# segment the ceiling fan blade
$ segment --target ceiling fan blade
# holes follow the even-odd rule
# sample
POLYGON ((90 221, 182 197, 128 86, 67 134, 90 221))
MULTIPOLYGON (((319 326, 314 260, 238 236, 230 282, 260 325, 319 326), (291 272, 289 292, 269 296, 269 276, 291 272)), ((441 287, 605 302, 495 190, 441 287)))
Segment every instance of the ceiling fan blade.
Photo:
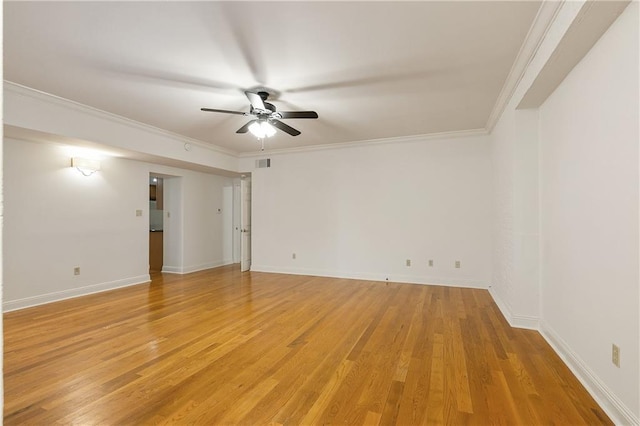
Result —
POLYGON ((318 119, 318 114, 314 111, 278 111, 277 114, 279 114, 281 119, 318 119))
POLYGON ((245 90, 245 94, 249 100, 253 108, 261 111, 265 111, 267 110, 262 99, 257 93, 253 93, 245 90))
POLYGON ((296 136, 300 134, 301 134, 301 132, 286 124, 278 120, 272 119, 274 120, 269 120, 270 124, 271 124, 275 127, 291 135, 292 136, 296 136))
POLYGON ((236 133, 247 133, 250 126, 253 123, 258 120, 252 120, 248 122, 236 131, 236 133))
POLYGON ((248 115, 248 113, 244 112, 234 111, 217 109, 207 108, 201 108, 201 111, 210 112, 215 112, 232 114, 241 115, 248 115))

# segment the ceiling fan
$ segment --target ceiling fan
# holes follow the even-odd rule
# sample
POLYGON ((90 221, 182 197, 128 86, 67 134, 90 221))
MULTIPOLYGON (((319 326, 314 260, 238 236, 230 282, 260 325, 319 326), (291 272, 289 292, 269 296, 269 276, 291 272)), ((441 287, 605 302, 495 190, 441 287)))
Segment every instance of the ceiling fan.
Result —
POLYGON ((249 131, 260 139, 273 136, 278 129, 292 136, 298 136, 301 132, 279 120, 283 119, 318 119, 318 114, 314 111, 276 111, 276 107, 272 104, 266 101, 269 95, 267 91, 259 91, 256 93, 244 91, 251 105, 249 112, 245 112, 206 108, 201 108, 202 111, 211 112, 215 112, 255 117, 236 131, 236 133, 246 133, 249 131))

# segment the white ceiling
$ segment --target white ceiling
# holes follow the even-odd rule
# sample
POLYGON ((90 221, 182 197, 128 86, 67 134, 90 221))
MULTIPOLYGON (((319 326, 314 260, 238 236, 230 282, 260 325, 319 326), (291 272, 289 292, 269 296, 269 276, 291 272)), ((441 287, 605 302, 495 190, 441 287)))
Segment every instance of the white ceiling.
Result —
POLYGON ((477 129, 484 128, 541 2, 506 1, 436 2, 4 2, 4 79, 237 152, 257 151, 258 143, 250 134, 239 135, 234 132, 250 119, 244 116, 201 112, 200 107, 248 111, 244 89, 267 88, 276 96, 270 98, 279 110, 316 110, 319 120, 284 120, 303 134, 295 138, 281 132, 266 142, 268 150, 477 129))

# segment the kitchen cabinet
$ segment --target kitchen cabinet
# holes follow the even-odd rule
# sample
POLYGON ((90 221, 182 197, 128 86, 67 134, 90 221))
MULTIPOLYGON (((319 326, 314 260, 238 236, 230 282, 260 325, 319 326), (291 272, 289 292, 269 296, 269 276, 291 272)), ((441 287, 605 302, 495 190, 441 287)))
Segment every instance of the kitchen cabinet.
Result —
POLYGON ((149 197, 150 201, 156 201, 156 209, 163 210, 163 179, 158 179, 157 183, 149 185, 149 197))

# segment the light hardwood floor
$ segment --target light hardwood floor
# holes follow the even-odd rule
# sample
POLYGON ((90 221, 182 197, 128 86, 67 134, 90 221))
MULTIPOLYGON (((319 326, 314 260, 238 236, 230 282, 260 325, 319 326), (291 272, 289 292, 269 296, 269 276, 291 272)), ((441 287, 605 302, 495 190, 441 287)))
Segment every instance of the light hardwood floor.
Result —
POLYGON ((608 418, 537 332, 510 328, 486 290, 479 290, 260 273, 241 273, 235 265, 183 276, 155 274, 151 283, 74 299, 5 314, 5 395, 4 424, 191 424, 376 424, 579 425, 612 424, 608 418))

